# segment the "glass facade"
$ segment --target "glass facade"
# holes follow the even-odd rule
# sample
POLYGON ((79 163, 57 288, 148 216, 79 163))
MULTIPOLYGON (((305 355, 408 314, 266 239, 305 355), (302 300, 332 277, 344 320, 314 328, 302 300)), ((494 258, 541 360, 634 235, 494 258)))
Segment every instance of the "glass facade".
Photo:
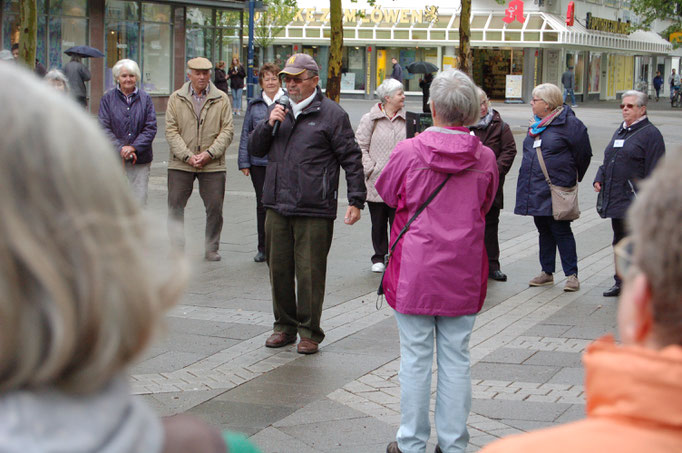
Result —
MULTIPOLYGON (((240 11, 219 10, 197 7, 187 7, 186 22, 186 60, 198 57, 204 57, 214 62, 224 61, 229 65, 234 56, 238 57, 241 63, 245 64, 239 38, 240 22, 240 11)), ((245 21, 248 21, 248 13, 245 13, 245 21)), ((257 56, 254 66, 258 67, 257 56)))

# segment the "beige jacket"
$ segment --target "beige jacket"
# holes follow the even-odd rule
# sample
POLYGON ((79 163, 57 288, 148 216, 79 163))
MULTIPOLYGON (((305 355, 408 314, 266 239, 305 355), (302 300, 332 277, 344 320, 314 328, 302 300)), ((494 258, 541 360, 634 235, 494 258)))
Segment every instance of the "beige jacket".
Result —
POLYGON ((226 151, 232 140, 234 132, 231 104, 227 95, 211 83, 208 95, 198 119, 196 115, 190 92, 190 82, 187 82, 170 96, 166 112, 166 137, 170 150, 168 169, 180 170, 191 172, 207 172, 226 171, 225 158, 226 151), (201 169, 197 169, 187 163, 190 157, 206 150, 214 158, 201 169))
POLYGON ((405 108, 401 109, 391 120, 376 103, 371 109, 369 113, 363 115, 356 131, 356 139, 362 152, 362 160, 367 191, 367 202, 383 202, 375 188, 375 183, 389 159, 390 155, 397 143, 406 138, 405 108))

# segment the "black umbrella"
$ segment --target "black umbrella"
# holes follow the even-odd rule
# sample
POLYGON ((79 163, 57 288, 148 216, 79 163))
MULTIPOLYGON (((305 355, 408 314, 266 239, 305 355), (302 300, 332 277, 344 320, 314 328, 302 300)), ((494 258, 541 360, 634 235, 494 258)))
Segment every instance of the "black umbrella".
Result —
POLYGON ((424 74, 436 72, 440 69, 432 63, 423 61, 419 61, 411 63, 406 66, 407 71, 414 74, 417 73, 422 73, 424 74))
POLYGON ((74 46, 63 52, 66 54, 72 56, 74 55, 86 58, 92 57, 95 58, 99 58, 104 57, 104 53, 97 49, 89 46, 74 46))

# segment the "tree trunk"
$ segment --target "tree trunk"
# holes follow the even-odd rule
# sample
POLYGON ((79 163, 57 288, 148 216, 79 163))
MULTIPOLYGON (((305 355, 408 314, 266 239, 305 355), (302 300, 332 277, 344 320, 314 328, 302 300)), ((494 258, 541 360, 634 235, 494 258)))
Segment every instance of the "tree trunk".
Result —
POLYGON ((20 27, 19 50, 19 59, 25 63, 29 68, 35 68, 37 40, 37 0, 22 0, 20 3, 20 27))
POLYGON ((471 5, 471 0, 461 0, 461 11, 459 31, 459 47, 458 51, 459 61, 459 69, 472 77, 472 63, 473 59, 470 44, 470 38, 471 34, 470 29, 471 5))
POLYGON ((343 41, 342 6, 341 0, 330 0, 330 17, 331 37, 329 53, 328 68, 328 75, 326 87, 326 96, 338 103, 340 99, 341 74, 343 41))

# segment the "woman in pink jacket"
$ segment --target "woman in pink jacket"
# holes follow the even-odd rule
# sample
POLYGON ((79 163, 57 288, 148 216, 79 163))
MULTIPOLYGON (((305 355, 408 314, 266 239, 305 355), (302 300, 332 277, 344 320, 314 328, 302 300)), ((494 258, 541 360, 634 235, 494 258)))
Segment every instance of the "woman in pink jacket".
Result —
POLYGON ((395 245, 383 281, 386 300, 394 308, 400 336, 401 364, 399 376, 401 387, 401 423, 395 441, 388 444, 387 453, 424 453, 430 433, 429 410, 432 362, 435 336, 438 370, 435 418, 438 436, 438 452, 465 452, 468 441, 466 422, 471 404, 470 364, 468 344, 476 315, 482 307, 487 288, 488 262, 484 245, 485 216, 492 204, 498 185, 498 173, 494 152, 483 145, 466 127, 478 120, 479 104, 476 87, 467 75, 457 70, 449 70, 438 75, 432 83, 430 99, 434 125, 416 137, 402 142, 397 145, 376 184, 377 191, 388 205, 397 207, 391 234, 391 245, 395 245), (396 243, 399 233, 420 207, 442 183, 442 188, 396 243))

